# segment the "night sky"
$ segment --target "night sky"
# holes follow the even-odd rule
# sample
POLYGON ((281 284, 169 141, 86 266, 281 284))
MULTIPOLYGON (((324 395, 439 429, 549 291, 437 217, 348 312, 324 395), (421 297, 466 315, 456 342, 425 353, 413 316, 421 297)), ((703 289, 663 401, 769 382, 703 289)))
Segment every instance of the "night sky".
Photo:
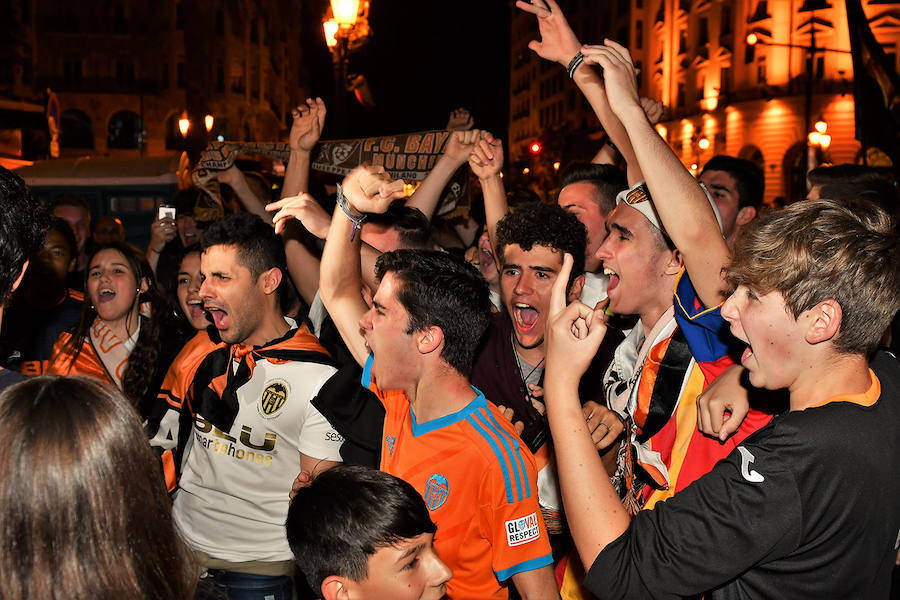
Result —
MULTIPOLYGON (((371 0, 370 24, 375 34, 365 47, 351 56, 349 73, 366 75, 377 106, 371 111, 364 111, 351 94, 348 98, 349 137, 392 134, 445 127, 450 109, 465 106, 475 115, 476 127, 488 129, 505 139, 508 116, 509 42, 509 21, 512 2, 504 0, 438 2, 431 0, 371 0)), ((318 35, 305 36, 304 61, 312 90, 328 101, 333 94, 332 71, 321 28, 321 14, 315 15, 319 7, 310 6, 305 32, 317 31, 318 35)), ((326 124, 325 138, 332 137, 326 124)), ((320 9, 323 15, 327 6, 326 1, 320 9)))

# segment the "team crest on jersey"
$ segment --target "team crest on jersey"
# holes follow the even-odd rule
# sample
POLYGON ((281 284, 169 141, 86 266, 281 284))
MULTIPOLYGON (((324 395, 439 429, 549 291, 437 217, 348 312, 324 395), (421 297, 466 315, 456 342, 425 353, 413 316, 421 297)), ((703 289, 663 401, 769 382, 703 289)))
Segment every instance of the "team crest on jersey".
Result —
POLYGON ((433 511, 441 507, 445 502, 449 494, 449 482, 446 477, 440 474, 434 474, 427 480, 424 492, 424 500, 429 510, 433 511))
POLYGON ((258 408, 259 415, 265 418, 272 418, 277 416, 286 403, 290 390, 288 384, 282 380, 275 380, 268 383, 264 389, 261 396, 258 408))
POLYGON ((392 456, 393 451, 396 439, 396 437, 394 436, 386 436, 385 439, 386 442, 388 447, 389 453, 392 456))

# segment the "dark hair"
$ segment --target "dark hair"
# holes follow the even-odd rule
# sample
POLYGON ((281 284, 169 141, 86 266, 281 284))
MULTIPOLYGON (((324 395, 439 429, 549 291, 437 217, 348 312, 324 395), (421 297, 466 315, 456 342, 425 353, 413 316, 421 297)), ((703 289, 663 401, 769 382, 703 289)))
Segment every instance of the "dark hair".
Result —
POLYGON ((514 187, 508 191, 506 195, 507 201, 507 205, 510 210, 514 210, 520 206, 534 202, 540 202, 541 200, 539 195, 532 190, 524 187, 514 187))
POLYGON ((420 494, 408 483, 390 474, 362 466, 338 465, 318 475, 309 486, 299 490, 290 505, 286 523, 287 538, 297 563, 318 598, 323 581, 330 576, 340 576, 362 582, 368 575, 367 560, 379 549, 425 533, 434 533, 437 529, 420 494))
POLYGON ((280 307, 289 308, 296 298, 296 294, 287 270, 285 250, 280 237, 274 233, 274 228, 255 214, 240 212, 227 215, 215 221, 204 231, 200 244, 203 252, 215 245, 228 245, 236 247, 239 262, 248 269, 255 281, 263 272, 276 267, 282 272, 282 279, 278 289, 277 299, 280 307))
POLYGON ((172 328, 174 339, 186 341, 195 335, 197 331, 190 323, 187 317, 183 312, 177 296, 178 284, 178 275, 181 271, 181 264, 188 255, 201 252, 200 243, 195 243, 182 250, 178 255, 173 268, 166 273, 166 281, 160 281, 160 287, 165 295, 165 300, 168 306, 169 314, 173 317, 167 325, 172 328))
POLYGON ((62 206, 70 206, 84 209, 90 217, 91 213, 90 207, 86 200, 81 195, 65 192, 55 197, 51 205, 51 211, 57 207, 62 206))
POLYGON ((41 248, 49 221, 49 214, 39 203, 30 189, 18 175, 4 168, 0 167, 0 240, 0 306, 5 305, 9 298, 13 285, 20 274, 23 266, 30 256, 41 248))
POLYGON ((73 258, 77 256, 78 252, 77 247, 77 242, 73 231, 70 225, 63 219, 55 216, 51 216, 47 232, 54 231, 63 236, 70 249, 70 254, 73 258))
POLYGON ((402 249, 382 254, 377 260, 375 267, 376 277, 379 281, 388 273, 394 274, 402 285, 398 287, 397 298, 409 314, 408 334, 433 326, 439 327, 443 333, 444 343, 440 357, 465 377, 471 372, 477 347, 490 319, 491 307, 487 285, 479 272, 466 262, 440 251, 402 249))
POLYGON ((781 293, 794 318, 824 300, 833 299, 840 303, 842 314, 840 328, 834 339, 834 347, 839 353, 866 354, 874 350, 900 306, 900 245, 889 216, 873 202, 820 199, 798 202, 778 211, 768 212, 740 234, 735 244, 733 261, 724 273, 732 285, 744 285, 762 295, 774 290, 781 293))
POLYGON ((814 186, 820 186, 819 197, 841 201, 862 199, 874 202, 896 219, 898 206, 898 197, 896 184, 892 175, 884 170, 864 165, 845 164, 830 166, 820 166, 809 172, 808 177, 810 184, 814 186))
MULTIPOLYGON (((141 324, 140 331, 135 347, 131 352, 122 376, 123 392, 142 415, 146 416, 158 390, 153 389, 153 381, 156 374, 160 352, 161 315, 165 302, 158 290, 152 271, 144 255, 128 244, 113 242, 98 246, 90 255, 85 272, 85 291, 90 274, 90 265, 96 255, 103 250, 111 249, 120 252, 124 257, 139 286, 142 279, 146 279, 148 283, 147 291, 137 296, 136 303, 149 302, 151 309, 151 318, 139 317, 141 324)), ((72 331, 71 338, 63 349, 64 356, 59 358, 72 365, 83 350, 83 341, 88 339, 90 328, 98 314, 87 295, 83 304, 81 319, 72 331)), ((53 356, 50 361, 57 360, 53 356)))
POLYGON ((383 226, 397 231, 400 244, 402 248, 411 249, 428 249, 431 234, 429 221, 422 211, 414 207, 396 204, 391 206, 384 214, 370 214, 367 218, 367 223, 383 226))
POLYGON ((140 419, 117 390, 85 377, 40 376, 10 387, 0 395, 0 434, 6 442, 0 448, 0 541, 4 550, 0 555, 0 598, 170 598, 184 600, 192 597, 195 578, 192 556, 176 532, 158 461, 147 443, 140 419))
POLYGON ((762 205, 764 193, 764 176, 762 171, 757 165, 750 161, 725 155, 718 155, 713 157, 705 164, 701 175, 709 171, 722 171, 728 173, 735 180, 738 199, 738 208, 752 207, 758 210, 762 205))
POLYGON ((193 216, 194 209, 197 202, 198 196, 201 192, 196 188, 191 188, 177 191, 169 203, 176 206, 176 216, 193 216))
POLYGON ((574 261, 569 284, 578 276, 584 273, 587 235, 584 225, 571 213, 557 205, 550 205, 542 203, 531 203, 520 207, 516 210, 505 215, 498 223, 496 228, 498 263, 502 266, 505 262, 505 247, 512 244, 518 245, 525 251, 530 251, 534 245, 538 245, 571 254, 574 261))
POLYGON ((615 207, 618 193, 629 188, 625 172, 613 165, 586 163, 574 163, 567 167, 561 178, 561 188, 576 183, 588 183, 594 186, 597 191, 596 200, 603 215, 609 214, 615 207))

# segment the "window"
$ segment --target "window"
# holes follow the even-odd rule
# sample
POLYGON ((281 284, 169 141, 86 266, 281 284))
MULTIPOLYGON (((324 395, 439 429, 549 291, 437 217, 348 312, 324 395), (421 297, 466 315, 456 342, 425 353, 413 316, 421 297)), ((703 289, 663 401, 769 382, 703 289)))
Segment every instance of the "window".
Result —
POLYGON ((94 146, 94 142, 91 118, 85 113, 76 109, 70 109, 63 112, 60 116, 60 135, 59 142, 61 147, 66 148, 87 148, 92 149, 94 146))
POLYGON ((635 26, 635 34, 634 47, 637 49, 642 49, 643 45, 643 23, 641 20, 637 20, 635 26))
POLYGON ((177 64, 177 84, 178 88, 185 88, 185 83, 184 62, 180 60, 177 64))
POLYGON ((126 149, 138 149, 143 140, 143 124, 138 114, 128 111, 120 111, 113 115, 109 123, 107 144, 109 148, 126 149))
POLYGON ((119 86, 128 88, 133 87, 135 82, 134 62, 121 60, 116 62, 116 81, 119 86))
POLYGON ((65 59, 63 62, 63 79, 66 84, 77 84, 81 82, 82 78, 82 63, 81 59, 65 59))

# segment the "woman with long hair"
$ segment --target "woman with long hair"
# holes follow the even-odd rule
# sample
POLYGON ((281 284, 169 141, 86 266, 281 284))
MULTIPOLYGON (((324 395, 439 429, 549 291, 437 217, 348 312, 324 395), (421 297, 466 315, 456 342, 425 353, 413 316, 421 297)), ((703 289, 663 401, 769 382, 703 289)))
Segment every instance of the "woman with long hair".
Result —
POLYGON ((48 373, 64 375, 85 375, 116 385, 145 418, 172 357, 161 351, 160 331, 164 302, 157 291, 152 272, 146 260, 139 252, 124 244, 113 243, 97 248, 89 259, 85 281, 85 298, 81 319, 72 331, 62 333, 54 346, 48 373))
POLYGON ((196 572, 190 553, 175 530, 166 493, 159 472, 159 462, 150 449, 137 414, 116 389, 85 377, 39 376, 11 387, 0 395, 0 482, 0 571, 0 598, 187 599, 192 596, 196 572))

